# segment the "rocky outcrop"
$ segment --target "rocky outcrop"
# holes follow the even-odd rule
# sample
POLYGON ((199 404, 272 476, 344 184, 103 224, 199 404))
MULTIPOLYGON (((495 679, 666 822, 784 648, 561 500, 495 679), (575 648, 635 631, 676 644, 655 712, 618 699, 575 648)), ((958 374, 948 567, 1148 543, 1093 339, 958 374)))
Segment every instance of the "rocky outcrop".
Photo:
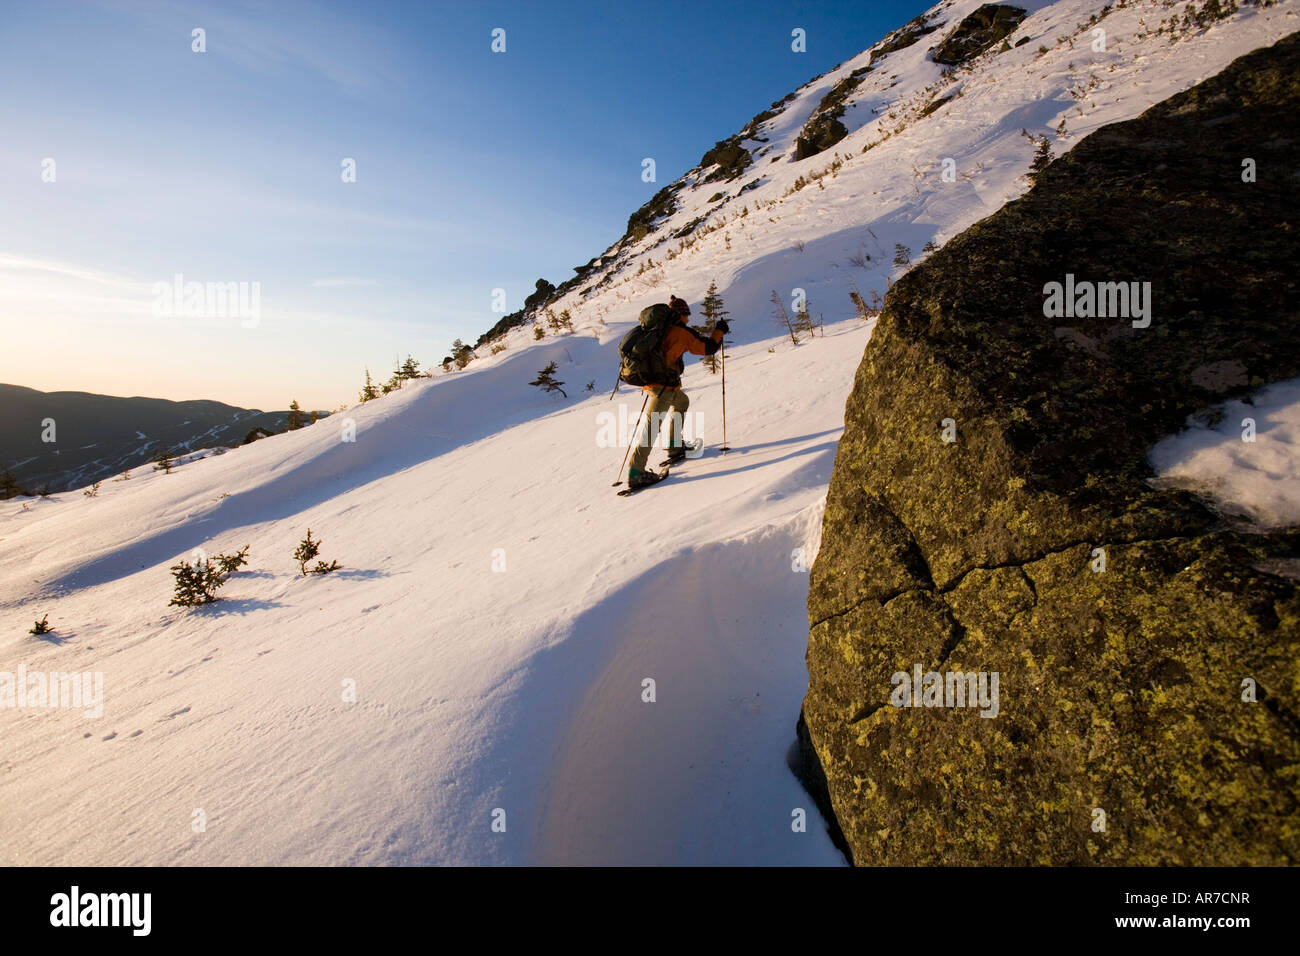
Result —
POLYGON ((967 63, 1010 35, 1026 17, 1027 13, 1023 8, 1002 4, 984 4, 968 16, 935 48, 931 58, 937 63, 952 66, 958 66, 967 63))
MULTIPOLYGON (((857 864, 1292 864, 1300 861, 1300 591, 1279 569, 1300 553, 1300 530, 1266 532, 1234 525, 1189 493, 1151 487, 1147 450, 1195 411, 1268 382, 1300 374, 1299 176, 1300 35, 1293 35, 1128 122, 1102 128, 1044 170, 1032 191, 953 240, 894 285, 856 377, 827 500, 821 547, 810 581, 809 687, 799 727, 805 778, 834 817, 857 864), (1128 314, 1086 318, 1080 284, 1105 282, 1149 288, 1149 325, 1131 301, 1128 314), (928 673, 984 675, 986 692, 997 673, 997 706, 901 706, 955 701, 956 682, 939 695, 928 673), (1052 282, 1073 286, 1074 317, 1047 315, 1052 282), (915 698, 897 677, 923 675, 915 698)), ((1106 306, 1119 308, 1119 285, 1102 290, 1106 306)))
POLYGON ((848 130, 840 120, 846 110, 846 102, 872 68, 868 65, 855 70, 838 82, 822 99, 814 112, 801 131, 796 141, 793 161, 802 160, 832 147, 848 135, 848 130))

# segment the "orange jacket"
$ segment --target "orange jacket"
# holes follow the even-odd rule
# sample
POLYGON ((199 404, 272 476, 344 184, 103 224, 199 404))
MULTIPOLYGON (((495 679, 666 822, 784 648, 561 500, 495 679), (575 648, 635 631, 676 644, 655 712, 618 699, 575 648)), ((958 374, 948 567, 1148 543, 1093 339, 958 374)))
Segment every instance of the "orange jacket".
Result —
MULTIPOLYGON (((714 354, 720 347, 724 334, 716 328, 712 333, 711 338, 705 339, 680 321, 667 330, 664 341, 665 355, 665 363, 669 369, 676 367, 679 373, 684 370, 683 356, 687 352, 701 356, 714 354)), ((648 385, 642 387, 647 390, 676 389, 681 386, 648 385)))

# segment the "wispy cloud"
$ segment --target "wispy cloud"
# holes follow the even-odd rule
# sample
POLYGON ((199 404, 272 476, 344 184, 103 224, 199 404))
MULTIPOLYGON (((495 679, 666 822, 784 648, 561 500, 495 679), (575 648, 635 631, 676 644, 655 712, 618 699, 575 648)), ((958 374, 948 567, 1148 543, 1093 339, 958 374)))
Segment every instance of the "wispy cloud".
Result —
POLYGON ((200 2, 155 4, 102 0, 102 5, 115 11, 147 20, 184 18, 206 33, 207 54, 227 57, 250 72, 269 73, 298 70, 320 75, 347 92, 360 92, 397 81, 400 75, 392 56, 395 38, 391 32, 330 6, 299 0, 278 0, 274 3, 213 4, 200 2))
POLYGON ((0 253, 0 270, 21 273, 55 275, 144 294, 151 288, 149 283, 123 277, 66 263, 0 253))

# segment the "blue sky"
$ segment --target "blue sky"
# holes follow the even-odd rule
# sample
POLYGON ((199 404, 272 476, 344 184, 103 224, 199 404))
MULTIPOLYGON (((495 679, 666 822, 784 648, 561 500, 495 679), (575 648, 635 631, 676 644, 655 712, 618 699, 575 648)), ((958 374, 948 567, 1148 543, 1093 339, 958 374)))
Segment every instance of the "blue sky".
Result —
POLYGON ((541 276, 558 283, 622 234, 629 214, 757 112, 927 8, 926 3, 774 2, 577 3, 6 3, 0 30, 0 305, 0 381, 40 388, 217 400, 253 407, 284 408, 292 396, 309 409, 354 402, 365 365, 382 379, 400 354, 436 363, 456 336, 472 341, 495 321, 491 290, 503 287, 512 312, 541 276), (187 281, 259 283, 261 314, 256 322, 157 315, 155 283, 172 284, 177 273, 187 281), (790 32, 805 29, 807 53, 791 52, 790 32), (645 156, 656 159, 657 183, 640 179, 645 156), (492 53, 492 29, 505 29, 506 52, 492 53), (206 53, 191 51, 195 27, 205 30, 206 53), (356 162, 356 182, 341 180, 343 159, 356 162))

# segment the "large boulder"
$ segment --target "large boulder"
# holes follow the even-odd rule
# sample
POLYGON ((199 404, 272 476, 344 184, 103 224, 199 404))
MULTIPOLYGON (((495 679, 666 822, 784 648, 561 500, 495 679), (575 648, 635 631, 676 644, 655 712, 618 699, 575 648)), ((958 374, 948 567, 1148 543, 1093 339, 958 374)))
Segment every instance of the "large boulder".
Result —
POLYGON ((1030 192, 953 240, 894 285, 857 374, 827 500, 821 547, 810 581, 809 687, 799 727, 805 775, 857 864, 1292 864, 1300 861, 1300 591, 1285 571, 1300 553, 1300 529, 1267 530, 1235 523, 1189 492, 1152 487, 1148 449, 1206 406, 1300 372, 1296 144, 1300 142, 1300 43, 1299 34, 1237 60, 1221 74, 1127 122, 1100 129, 1046 169, 1030 192), (1045 315, 1046 286, 1074 281, 1151 282, 1151 317, 1068 318, 1045 315), (998 707, 899 707, 897 674, 998 673, 998 707), (1245 158, 1257 164, 1256 182, 1242 176, 1245 158))

